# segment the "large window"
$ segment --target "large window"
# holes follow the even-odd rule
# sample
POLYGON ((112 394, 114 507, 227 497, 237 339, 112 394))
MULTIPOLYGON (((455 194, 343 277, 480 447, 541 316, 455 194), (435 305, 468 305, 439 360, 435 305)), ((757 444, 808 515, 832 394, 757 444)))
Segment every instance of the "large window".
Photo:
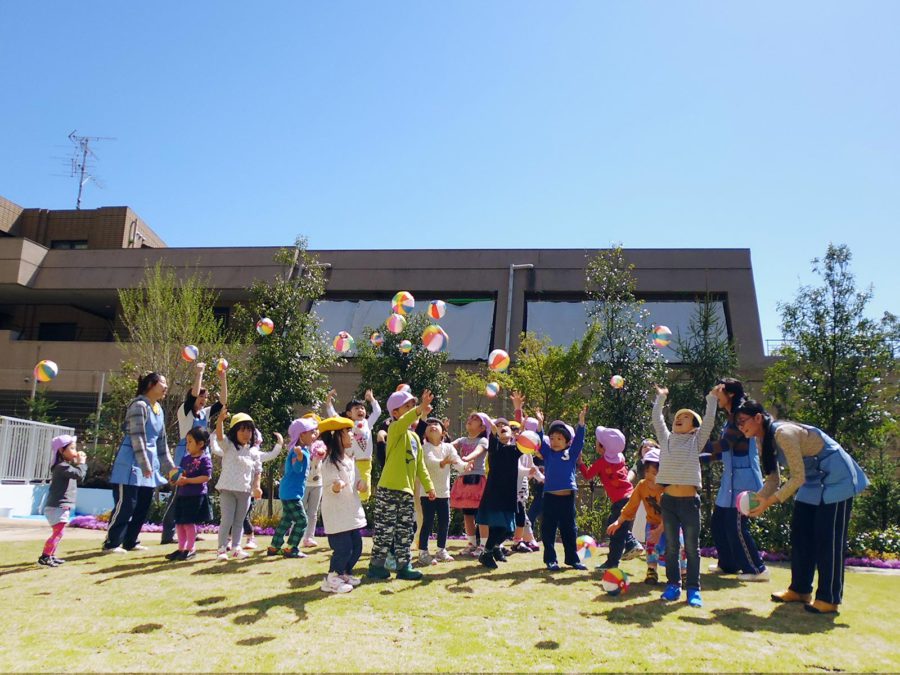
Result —
MULTIPOLYGON (((491 298, 441 298, 447 303, 446 315, 437 321, 449 336, 448 354, 451 360, 473 360, 486 359, 490 350, 493 328, 495 301, 491 298)), ((391 313, 390 300, 325 299, 315 303, 314 311, 322 319, 322 328, 332 337, 341 331, 348 331, 357 341, 369 339, 369 333, 364 329, 368 326, 384 332, 384 322, 391 313)), ((424 312, 432 298, 417 298, 415 312, 424 312)), ((349 352, 351 357, 356 352, 349 352)))

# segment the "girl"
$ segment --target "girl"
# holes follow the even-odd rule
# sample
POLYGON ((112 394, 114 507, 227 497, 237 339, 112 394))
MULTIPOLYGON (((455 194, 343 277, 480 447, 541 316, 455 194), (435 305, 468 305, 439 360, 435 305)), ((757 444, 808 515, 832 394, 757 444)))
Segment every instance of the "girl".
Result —
POLYGON ((319 429, 328 452, 322 466, 322 477, 325 488, 321 506, 324 528, 333 552, 328 574, 321 585, 321 591, 335 593, 347 593, 362 582, 359 578, 352 575, 353 568, 358 561, 362 551, 361 529, 366 525, 366 518, 360 499, 360 493, 368 490, 354 459, 348 452, 352 444, 350 429, 354 426, 354 421, 343 417, 331 417, 320 421, 319 429))
POLYGON ((282 479, 279 486, 279 496, 282 506, 282 517, 274 532, 267 554, 273 556, 282 553, 281 548, 284 543, 285 534, 290 530, 291 534, 288 540, 288 547, 284 549, 283 556, 291 558, 301 558, 307 556, 299 550, 299 544, 307 526, 307 519, 302 500, 305 493, 306 484, 310 463, 310 446, 317 436, 318 421, 311 418, 301 418, 293 421, 289 428, 289 448, 284 467, 282 479))
POLYGON ((86 454, 77 450, 77 440, 75 436, 62 435, 51 439, 51 480, 46 503, 44 507, 44 514, 52 528, 52 533, 46 542, 41 555, 38 560, 39 564, 50 567, 57 567, 66 561, 56 557, 55 553, 69 519, 71 509, 76 505, 77 481, 83 480, 86 474, 86 454))
MULTIPOLYGON (((283 437, 279 434, 275 433, 276 443, 271 451, 263 452, 260 450, 263 440, 262 434, 255 428, 253 446, 259 454, 260 460, 263 464, 277 458, 281 453, 283 442, 283 437)), ((254 529, 251 520, 252 513, 257 499, 255 497, 251 499, 249 508, 242 524, 242 529, 246 538, 244 549, 252 550, 257 548, 254 529)))
POLYGON ((446 543, 449 530, 450 514, 450 475, 451 467, 461 472, 471 469, 472 463, 463 462, 452 444, 444 441, 444 424, 438 418, 427 418, 425 424, 423 449, 425 465, 434 485, 436 498, 430 501, 419 488, 420 500, 423 517, 418 539, 419 555, 418 562, 423 565, 429 565, 435 562, 447 562, 454 560, 446 549, 446 543), (437 536, 437 554, 433 557, 429 554, 428 544, 435 515, 438 521, 437 536))
MULTIPOLYGON (((646 438, 641 441, 638 456, 628 474, 628 479, 635 487, 644 477, 645 466, 643 460, 647 453, 653 449, 659 449, 656 441, 650 438, 646 438)), ((647 514, 643 501, 639 506, 635 515, 632 528, 635 539, 642 544, 645 543, 645 536, 647 521, 647 514)))
POLYGON ((227 437, 224 433, 224 418, 228 413, 224 408, 217 421, 216 435, 211 438, 211 453, 222 458, 222 469, 216 487, 219 494, 221 516, 218 537, 218 560, 229 560, 227 547, 230 531, 233 560, 242 560, 250 555, 241 549, 242 523, 249 507, 252 495, 259 498, 261 494, 260 484, 261 464, 259 453, 252 445, 254 439, 255 423, 247 413, 238 413, 232 416, 227 437))
POLYGON ((177 489, 174 499, 174 518, 179 549, 165 556, 170 561, 192 559, 196 554, 194 548, 198 525, 212 521, 211 505, 208 496, 208 482, 212 476, 212 462, 207 450, 209 443, 209 433, 206 428, 195 426, 186 433, 186 452, 180 463, 181 475, 173 482, 177 489))
MULTIPOLYGON (((540 452, 536 452, 533 457, 525 455, 522 460, 528 460, 539 470, 534 476, 536 480, 531 503, 525 511, 524 525, 520 531, 518 523, 522 519, 517 515, 516 537, 524 535, 521 546, 517 544, 516 550, 523 553, 526 548, 532 553, 541 549, 534 537, 533 527, 542 512, 543 483, 544 477, 540 470, 544 463, 540 452)), ((514 407, 515 420, 521 424, 521 431, 531 431, 536 433, 540 431, 537 419, 533 417, 525 417, 523 411, 525 396, 517 391, 513 391, 510 397, 514 407)), ((529 488, 527 477, 523 482, 519 497, 523 505, 527 503, 529 488)))
MULTIPOLYGON (((360 468, 360 475, 368 485, 371 481, 371 475, 373 451, 373 430, 383 411, 370 388, 364 394, 364 400, 352 399, 345 406, 344 416, 354 422, 354 427, 351 434, 352 444, 350 453, 360 468), (366 401, 370 404, 372 411, 367 418, 366 401)), ((337 416, 333 403, 337 390, 331 389, 326 398, 326 414, 330 417, 337 416)), ((362 501, 368 501, 370 494, 366 492, 361 494, 362 501)))
MULTIPOLYGON (((475 516, 479 507, 485 484, 485 462, 488 445, 487 437, 491 426, 491 420, 485 413, 472 412, 466 422, 467 437, 460 437, 452 443, 458 452, 463 462, 472 463, 472 468, 460 473, 450 493, 450 507, 461 509, 464 515, 464 525, 468 543, 461 553, 477 557, 484 551, 483 547, 477 544, 475 516)), ((479 527, 481 539, 486 541, 488 534, 488 526, 479 527)))
MULTIPOLYGON (((310 466, 307 476, 304 494, 302 500, 304 510, 307 515, 307 526, 303 536, 302 546, 308 548, 319 546, 314 538, 318 518, 323 486, 321 474, 321 463, 326 454, 326 449, 321 440, 315 440, 310 447, 310 466)), ((320 419, 315 413, 308 413, 304 418, 313 419, 318 426, 320 419)))

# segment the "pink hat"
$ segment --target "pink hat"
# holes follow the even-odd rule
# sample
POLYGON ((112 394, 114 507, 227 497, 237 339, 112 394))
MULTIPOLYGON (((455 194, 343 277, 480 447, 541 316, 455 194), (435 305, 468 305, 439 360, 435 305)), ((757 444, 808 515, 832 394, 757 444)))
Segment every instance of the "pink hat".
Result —
POLYGON ((490 417, 486 414, 481 412, 472 413, 475 415, 481 420, 485 428, 485 433, 490 435, 492 427, 492 421, 490 417))
POLYGON ((524 430, 536 432, 540 430, 540 423, 536 418, 532 417, 527 417, 524 419, 523 426, 524 430))
POLYGON ((660 453, 658 448, 653 448, 644 455, 642 462, 643 464, 650 463, 659 463, 660 459, 660 453))
POLYGON ((301 435, 314 430, 318 428, 318 420, 312 418, 302 417, 291 422, 288 432, 289 440, 288 449, 295 448, 301 435))
POLYGON ((625 447, 626 443, 624 435, 619 429, 597 426, 595 432, 596 440, 603 445, 606 460, 615 463, 625 460, 620 457, 625 447))
POLYGON ((72 443, 77 442, 77 437, 73 435, 61 435, 53 438, 51 442, 51 449, 54 457, 61 450, 65 448, 72 443))
POLYGON ((417 399, 412 394, 407 391, 396 391, 388 397, 386 405, 389 413, 393 413, 393 411, 407 403, 408 401, 417 399))
POLYGON ((575 432, 572 426, 567 424, 561 420, 554 420, 550 425, 548 435, 553 433, 555 431, 562 433, 566 438, 568 442, 571 442, 574 437, 575 432))

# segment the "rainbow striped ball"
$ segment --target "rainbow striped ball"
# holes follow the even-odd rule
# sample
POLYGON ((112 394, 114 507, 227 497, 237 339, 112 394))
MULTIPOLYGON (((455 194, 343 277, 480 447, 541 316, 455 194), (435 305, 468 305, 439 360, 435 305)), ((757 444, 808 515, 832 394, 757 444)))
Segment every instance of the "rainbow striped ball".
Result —
POLYGON ((488 361, 488 366, 491 371, 502 372, 506 371, 510 364, 510 358, 508 353, 501 349, 495 349, 489 354, 488 361))
POLYGON ((34 368, 33 375, 36 380, 43 383, 48 382, 56 377, 58 373, 58 367, 56 363, 50 360, 41 360, 34 368))
POLYGON ((379 332, 373 332, 370 336, 369 340, 373 347, 378 348, 384 343, 384 339, 383 335, 379 332))
POLYGON ((576 540, 576 552, 580 560, 583 561, 592 557, 596 554, 598 547, 595 539, 589 535, 581 535, 576 540))
POLYGON ((656 347, 661 348, 668 346, 672 339, 672 331, 667 327, 663 325, 654 326, 653 335, 653 343, 656 347))
POLYGON ((386 326, 389 331, 394 334, 398 334, 402 332, 406 326, 407 320, 401 313, 394 313, 386 320, 386 326))
POLYGON ((533 431, 528 430, 520 432, 516 440, 516 445, 520 452, 530 455, 535 453, 540 447, 541 443, 539 435, 533 431))
POLYGON ((413 309, 415 305, 415 300, 412 294, 407 291, 401 291, 396 293, 392 300, 392 311, 396 314, 405 315, 413 309))
POLYGON ((410 385, 405 383, 401 383, 396 387, 395 391, 399 392, 403 391, 401 392, 411 393, 411 389, 410 385))
POLYGON ((256 329, 258 333, 262 336, 267 336, 271 334, 274 330, 274 323, 270 318, 264 317, 259 320, 256 325, 256 329))
POLYGON ((627 591, 629 587, 628 575, 619 568, 613 568, 605 571, 601 580, 601 585, 606 592, 612 596, 616 596, 627 591))
POLYGON ((193 345, 188 345, 182 348, 181 356, 184 361, 191 362, 195 361, 199 355, 199 351, 197 347, 193 345))
POLYGON ((619 389, 623 388, 624 384, 624 378, 619 375, 613 375, 610 380, 610 386, 615 389, 619 389))
POLYGON ((445 331, 437 324, 432 324, 425 328, 422 334, 422 341, 427 350, 434 353, 442 351, 446 348, 449 341, 449 337, 445 331))
POLYGON ((753 510, 759 506, 760 502, 756 493, 748 491, 742 491, 736 496, 735 505, 738 511, 743 515, 747 516, 753 510))
POLYGON ((217 372, 222 373, 227 371, 230 366, 228 361, 224 358, 219 358, 216 363, 216 368, 217 372))
POLYGON ((340 331, 334 339, 333 342, 333 346, 336 352, 341 353, 346 353, 353 349, 354 345, 354 339, 347 331, 340 331))
POLYGON ((429 303, 427 311, 428 316, 434 319, 441 319, 446 313, 446 302, 439 300, 434 300, 429 303))
POLYGON ((501 388, 499 384, 495 382, 488 382, 485 388, 486 395, 490 398, 496 397, 499 392, 501 388))
POLYGON ((408 354, 412 350, 413 346, 410 340, 402 340, 399 344, 399 349, 401 353, 408 354))

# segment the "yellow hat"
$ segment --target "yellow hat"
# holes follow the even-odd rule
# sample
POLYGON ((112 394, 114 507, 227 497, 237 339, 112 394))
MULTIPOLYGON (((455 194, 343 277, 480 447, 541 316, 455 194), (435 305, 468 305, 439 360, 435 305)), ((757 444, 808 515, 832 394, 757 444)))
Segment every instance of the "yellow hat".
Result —
POLYGON ((235 413, 231 418, 229 425, 229 431, 237 425, 244 422, 249 422, 255 426, 253 419, 248 414, 244 413, 235 413))
POLYGON ((339 416, 331 417, 320 420, 318 427, 319 432, 333 431, 352 428, 354 424, 352 420, 339 416))
POLYGON ((302 414, 302 418, 308 418, 316 420, 316 422, 320 422, 322 418, 317 414, 314 412, 309 412, 303 415, 302 414))

